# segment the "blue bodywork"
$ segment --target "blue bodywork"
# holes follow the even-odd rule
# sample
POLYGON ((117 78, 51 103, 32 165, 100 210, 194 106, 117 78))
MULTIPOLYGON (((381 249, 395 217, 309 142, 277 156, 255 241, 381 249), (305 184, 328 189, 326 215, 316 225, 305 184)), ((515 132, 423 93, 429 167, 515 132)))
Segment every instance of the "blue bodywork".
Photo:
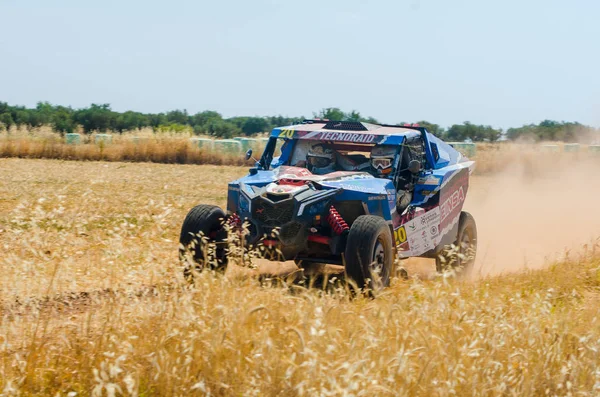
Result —
MULTIPOLYGON (((228 184, 227 213, 236 214, 255 225, 255 242, 273 228, 279 227, 278 220, 280 215, 284 225, 302 224, 294 228, 317 230, 325 234, 332 235, 323 219, 331 206, 337 207, 351 225, 356 213, 380 216, 390 224, 400 256, 418 256, 439 251, 441 246, 452 242, 456 235, 457 221, 468 186, 468 178, 474 164, 452 147, 420 127, 384 126, 365 124, 367 130, 361 131, 329 130, 323 127, 324 122, 315 121, 286 127, 274 128, 262 157, 248 175, 228 184), (392 179, 378 178, 368 172, 340 172, 319 176, 289 165, 296 145, 301 140, 313 140, 343 145, 362 145, 366 147, 376 145, 400 147, 410 144, 419 148, 415 152, 422 164, 420 172, 412 175, 414 183, 410 184, 411 204, 400 213, 397 209, 398 188, 392 179), (404 225, 408 225, 415 230, 414 222, 427 216, 428 235, 418 241, 404 225), (281 146, 281 155, 273 157, 277 146, 281 146), (292 215, 284 219, 282 214, 287 211, 292 215), (265 216, 271 209, 274 215, 265 216)), ((291 246, 289 255, 294 256, 306 250, 305 241, 309 231, 298 231, 293 240, 280 237, 282 244, 291 246)), ((399 157, 396 164, 401 162, 399 157)))

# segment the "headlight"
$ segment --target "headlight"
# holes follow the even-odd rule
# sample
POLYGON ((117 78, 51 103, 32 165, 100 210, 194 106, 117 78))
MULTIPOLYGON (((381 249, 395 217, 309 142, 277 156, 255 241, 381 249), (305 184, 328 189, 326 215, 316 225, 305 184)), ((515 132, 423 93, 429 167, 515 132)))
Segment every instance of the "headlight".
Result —
POLYGON ((300 205, 298 213, 298 216, 301 216, 306 213, 313 216, 322 213, 332 197, 343 190, 339 188, 334 190, 324 190, 317 193, 312 196, 302 203, 300 205))
POLYGON ((239 198, 239 203, 238 207, 240 213, 245 212, 250 212, 251 203, 249 198, 242 192, 241 191, 239 198))
POLYGON ((305 213, 310 216, 314 216, 322 213, 324 210, 328 201, 327 199, 326 199, 315 202, 303 203, 299 206, 298 216, 302 216, 305 213))

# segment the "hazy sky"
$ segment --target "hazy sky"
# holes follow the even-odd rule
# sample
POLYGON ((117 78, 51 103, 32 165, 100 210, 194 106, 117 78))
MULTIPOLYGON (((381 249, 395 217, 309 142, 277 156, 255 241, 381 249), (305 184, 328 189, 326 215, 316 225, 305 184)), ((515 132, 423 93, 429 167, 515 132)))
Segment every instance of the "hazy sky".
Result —
POLYGON ((154 112, 185 108, 191 113, 209 109, 219 111, 226 117, 238 115, 310 115, 324 107, 339 107, 347 111, 354 109, 388 123, 425 119, 445 126, 466 121, 506 128, 546 119, 576 121, 600 127, 600 0, 390 0, 382 1, 334 0, 162 1, 140 0, 0 0, 0 101, 30 106, 41 100, 78 108, 94 103, 111 103, 113 110, 154 112))

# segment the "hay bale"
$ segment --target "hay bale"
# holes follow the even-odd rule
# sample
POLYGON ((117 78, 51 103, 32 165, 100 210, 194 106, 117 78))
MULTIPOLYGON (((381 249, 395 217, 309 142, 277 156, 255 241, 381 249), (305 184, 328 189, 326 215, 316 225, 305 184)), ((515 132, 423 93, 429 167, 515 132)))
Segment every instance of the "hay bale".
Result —
POLYGON ((113 135, 101 133, 103 134, 95 134, 94 139, 94 143, 101 143, 105 144, 113 142, 112 141, 112 136, 113 135))
POLYGON ((244 151, 246 151, 251 148, 254 150, 258 148, 259 144, 258 140, 254 138, 242 138, 242 139, 238 141, 241 143, 243 152, 244 151))
POLYGON ((132 139, 133 143, 137 144, 142 143, 144 143, 148 141, 148 139, 147 137, 143 137, 133 136, 132 139))
POLYGON ((589 145, 588 148, 588 152, 593 153, 597 155, 600 155, 600 145, 589 145))
POLYGON ((214 150, 218 152, 232 154, 238 154, 242 152, 242 146, 240 141, 233 139, 225 139, 221 140, 214 140, 214 150))
POLYGON ((465 156, 470 157, 472 157, 476 155, 476 146, 474 143, 454 142, 448 142, 449 146, 450 145, 465 156))
POLYGON ((580 148, 580 145, 577 143, 573 143, 569 144, 564 144, 563 148, 564 152, 579 152, 580 148))
POLYGON ((65 134, 65 140, 66 144, 75 145, 81 144, 81 135, 78 133, 69 133, 65 134))
POLYGON ((190 140, 194 146, 196 146, 201 149, 212 150, 214 149, 214 142, 212 139, 204 138, 191 138, 190 140))
POLYGON ((541 150, 544 152, 550 152, 552 153, 559 152, 559 146, 555 144, 544 144, 542 145, 541 146, 541 150))

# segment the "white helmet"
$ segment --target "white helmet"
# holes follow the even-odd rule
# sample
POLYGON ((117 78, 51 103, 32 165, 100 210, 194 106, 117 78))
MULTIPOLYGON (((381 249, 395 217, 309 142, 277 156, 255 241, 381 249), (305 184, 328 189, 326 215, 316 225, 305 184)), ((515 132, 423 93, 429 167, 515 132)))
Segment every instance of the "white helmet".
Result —
POLYGON ((308 152, 306 161, 307 167, 312 173, 320 175, 326 174, 330 172, 334 171, 335 159, 335 155, 334 151, 330 146, 326 144, 321 143, 312 146, 308 152))
POLYGON ((389 146, 375 145, 371 151, 370 158, 371 166, 376 173, 381 176, 385 176, 389 175, 392 171, 393 164, 396 154, 397 148, 393 146, 389 146))

